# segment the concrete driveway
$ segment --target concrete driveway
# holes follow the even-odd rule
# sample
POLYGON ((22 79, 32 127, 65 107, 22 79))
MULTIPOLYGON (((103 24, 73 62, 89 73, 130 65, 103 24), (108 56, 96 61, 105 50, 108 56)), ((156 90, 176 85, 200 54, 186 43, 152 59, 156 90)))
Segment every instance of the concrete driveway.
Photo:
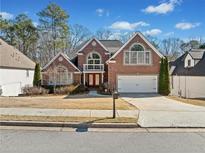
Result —
POLYGON ((182 103, 175 100, 169 99, 163 96, 155 94, 122 94, 121 97, 128 102, 135 106, 140 110, 139 113, 139 117, 138 124, 142 127, 205 127, 205 107, 198 106, 182 103))

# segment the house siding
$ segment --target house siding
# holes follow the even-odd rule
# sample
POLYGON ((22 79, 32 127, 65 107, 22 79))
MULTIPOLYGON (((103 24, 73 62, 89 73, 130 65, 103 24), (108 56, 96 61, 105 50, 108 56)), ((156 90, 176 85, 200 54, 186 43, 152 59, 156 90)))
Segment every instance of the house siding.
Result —
POLYGON ((109 88, 111 91, 117 89, 117 75, 158 75, 160 70, 160 61, 161 59, 153 49, 138 35, 136 35, 122 50, 122 51, 118 53, 114 59, 115 63, 110 62, 109 64, 108 62, 108 82, 109 88), (145 48, 145 50, 147 50, 151 51, 151 65, 125 65, 124 62, 124 52, 129 50, 133 43, 137 43, 142 44, 145 48))
POLYGON ((26 86, 32 86, 33 84, 33 82, 34 70, 18 69, 7 69, 5 68, 1 69, 0 67, 0 85, 2 89, 2 96, 19 96, 17 95, 22 94, 22 88, 26 86), (29 71, 29 76, 27 76, 27 71, 29 71))
POLYGON ((171 95, 184 97, 187 98, 205 98, 205 88, 204 83, 205 85, 205 77, 203 76, 180 76, 174 75, 170 77, 170 82, 171 95))

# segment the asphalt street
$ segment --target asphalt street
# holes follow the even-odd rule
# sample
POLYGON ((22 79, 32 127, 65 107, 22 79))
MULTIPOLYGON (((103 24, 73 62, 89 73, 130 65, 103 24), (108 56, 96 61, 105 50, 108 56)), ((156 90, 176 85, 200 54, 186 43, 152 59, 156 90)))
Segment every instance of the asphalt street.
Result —
POLYGON ((155 133, 139 131, 139 132, 132 131, 132 132, 123 132, 108 131, 110 132, 102 131, 91 132, 87 131, 62 131, 59 129, 58 131, 40 130, 9 129, 0 129, 0 152, 20 152, 18 153, 27 152, 205 152, 205 133, 193 132, 195 133, 185 132, 177 132, 167 133, 155 132, 155 133))

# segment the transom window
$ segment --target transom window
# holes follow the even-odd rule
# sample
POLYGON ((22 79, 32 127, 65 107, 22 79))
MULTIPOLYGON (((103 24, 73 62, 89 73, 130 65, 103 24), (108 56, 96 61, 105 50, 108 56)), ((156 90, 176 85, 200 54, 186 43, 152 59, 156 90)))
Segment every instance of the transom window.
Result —
POLYGON ((140 65, 146 65, 151 64, 151 55, 150 51, 145 51, 145 49, 142 45, 138 44, 133 44, 130 49, 130 51, 126 51, 124 54, 124 60, 125 64, 140 65))
POLYGON ((101 64, 101 58, 99 54, 95 52, 91 52, 91 54, 90 52, 87 58, 87 63, 90 64, 101 64))

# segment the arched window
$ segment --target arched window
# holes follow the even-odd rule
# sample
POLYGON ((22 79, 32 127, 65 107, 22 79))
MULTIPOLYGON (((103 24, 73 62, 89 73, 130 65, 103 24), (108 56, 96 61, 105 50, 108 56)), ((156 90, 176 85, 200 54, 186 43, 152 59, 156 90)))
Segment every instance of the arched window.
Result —
POLYGON ((151 60, 150 51, 146 51, 144 47, 141 44, 135 43, 130 47, 130 51, 125 52, 124 59, 125 57, 125 64, 138 65, 138 64, 141 65, 146 65, 151 63, 151 60))
POLYGON ((66 67, 62 65, 58 65, 54 70, 54 71, 49 74, 49 80, 50 84, 57 85, 67 85, 72 83, 72 73, 68 72, 67 68, 66 67))
POLYGON ((87 61, 88 64, 101 64, 101 57, 98 53, 94 52, 92 52, 88 54, 87 61))
POLYGON ((88 64, 86 69, 92 69, 90 70, 99 69, 101 68, 100 63, 101 65, 101 58, 100 54, 99 54, 96 52, 92 52, 88 54, 87 59, 87 64, 88 64))
POLYGON ((130 51, 144 51, 144 47, 142 45, 138 44, 134 44, 134 46, 133 44, 130 51))

